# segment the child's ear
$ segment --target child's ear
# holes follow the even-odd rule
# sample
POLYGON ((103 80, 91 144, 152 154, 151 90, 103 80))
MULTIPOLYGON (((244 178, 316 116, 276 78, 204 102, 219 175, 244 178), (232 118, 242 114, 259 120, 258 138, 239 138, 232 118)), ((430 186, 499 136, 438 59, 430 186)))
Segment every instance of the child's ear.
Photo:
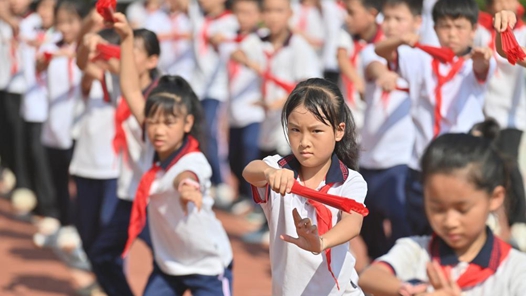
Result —
POLYGON ((190 114, 188 115, 187 115, 185 119, 184 130, 185 133, 189 133, 191 130, 193 126, 194 122, 194 116, 190 114))
POLYGON ((345 123, 341 122, 337 127, 335 131, 335 138, 338 143, 344 136, 345 134, 345 127, 346 127, 345 123))
POLYGON ((497 186, 493 191, 493 192, 490 198, 490 210, 491 212, 495 211, 500 208, 503 204, 506 196, 506 189, 502 186, 497 186))
POLYGON ((379 11, 375 8, 371 8, 373 7, 367 9, 370 14, 376 19, 377 15, 378 17, 379 11))

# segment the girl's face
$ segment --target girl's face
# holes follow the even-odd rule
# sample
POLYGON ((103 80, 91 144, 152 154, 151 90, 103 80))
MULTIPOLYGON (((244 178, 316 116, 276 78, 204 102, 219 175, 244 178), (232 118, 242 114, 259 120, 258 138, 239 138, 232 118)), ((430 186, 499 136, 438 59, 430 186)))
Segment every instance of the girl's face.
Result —
POLYGON ((81 29, 81 19, 78 15, 73 12, 66 9, 58 9, 56 16, 56 28, 62 35, 65 43, 69 44, 75 42, 81 29))
POLYGON ((460 255, 469 252, 474 248, 481 247, 485 239, 485 235, 486 221, 490 212, 497 210, 503 203, 505 192, 504 188, 501 186, 496 187, 492 194, 488 194, 486 191, 478 189, 466 178, 467 169, 462 169, 449 174, 438 173, 427 177, 425 181, 424 191, 425 211, 431 226, 437 235, 443 239, 446 243, 460 255))
POLYGON ((242 32, 253 30, 256 27, 260 20, 260 13, 258 5, 253 1, 237 1, 234 5, 234 12, 238 21, 240 28, 242 32))
POLYGON ((307 110, 303 105, 298 105, 290 114, 288 118, 287 130, 292 152, 303 167, 314 168, 321 168, 329 162, 334 151, 336 143, 342 139, 346 125, 342 122, 335 132, 332 126, 329 126, 317 119, 314 114, 307 110))
POLYGON ((37 8, 37 12, 41 18, 42 20, 42 24, 43 28, 49 28, 53 25, 54 21, 54 12, 56 1, 54 0, 45 0, 41 1, 37 8))
POLYGON ((194 119, 193 115, 187 115, 185 108, 183 108, 174 114, 167 114, 161 108, 154 114, 146 119, 146 128, 149 140, 153 145, 156 151, 162 160, 167 158, 176 150, 181 147, 185 134, 190 132, 193 125, 194 119))
POLYGON ((421 22, 421 17, 413 15, 408 6, 404 4, 398 4, 394 5, 384 5, 383 12, 384 18, 382 24, 382 30, 386 37, 390 38, 395 37, 399 37, 409 33, 415 33, 420 28, 421 22))
POLYGON ((263 9, 262 18, 266 26, 269 30, 271 34, 278 34, 284 30, 286 30, 288 27, 289 20, 292 15, 290 4, 287 0, 265 0, 263 4, 263 9))
POLYGON ((137 70, 140 76, 145 75, 149 75, 149 71, 157 67, 158 57, 154 55, 150 57, 145 49, 144 42, 141 38, 135 38, 134 54, 137 70))

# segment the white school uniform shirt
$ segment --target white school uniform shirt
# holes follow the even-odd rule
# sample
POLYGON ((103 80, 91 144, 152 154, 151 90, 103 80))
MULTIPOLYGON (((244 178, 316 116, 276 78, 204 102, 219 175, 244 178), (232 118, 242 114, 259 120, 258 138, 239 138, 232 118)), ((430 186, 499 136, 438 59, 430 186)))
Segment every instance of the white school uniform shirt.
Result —
MULTIPOLYGON (((364 77, 364 70, 362 67, 361 56, 360 52, 366 44, 361 41, 355 41, 353 37, 347 30, 347 29, 343 27, 339 30, 338 45, 338 49, 344 49, 348 54, 349 59, 360 77, 364 77)), ((365 107, 365 102, 361 100, 359 92, 354 88, 350 88, 345 81, 342 74, 340 81, 340 88, 347 104, 351 110, 357 130, 360 131, 363 126, 365 107)))
MULTIPOLYGON (((308 6, 301 3, 292 4, 293 14, 289 21, 290 27, 294 28, 300 31, 305 33, 308 37, 324 44, 327 33, 324 21, 323 14, 316 6, 308 6)), ((323 51, 323 45, 316 50, 317 55, 321 59, 323 51)))
MULTIPOLYGON (((60 149, 68 149, 72 147, 75 138, 74 129, 80 125, 83 111, 83 103, 80 98, 80 84, 82 73, 76 64, 75 58, 70 58, 63 56, 52 58, 46 71, 46 85, 48 90, 49 114, 48 118, 43 126, 41 138, 44 145, 48 147, 60 149)), ((61 48, 55 43, 46 45, 41 47, 41 52, 48 52, 52 53, 57 51, 61 48)))
POLYGON ((193 48, 196 59, 196 64, 191 81, 192 87, 200 99, 211 98, 223 102, 227 101, 228 95, 228 82, 227 63, 229 59, 229 51, 224 49, 221 44, 215 49, 204 37, 208 38, 220 33, 227 39, 234 39, 239 26, 234 15, 227 11, 221 15, 212 20, 205 17, 200 11, 196 1, 192 0, 189 9, 189 15, 194 29, 193 42, 193 48))
MULTIPOLYGON (((388 264, 392 269, 398 279, 405 281, 416 280, 424 282, 428 282, 426 266, 431 260, 432 254, 429 249, 431 238, 429 235, 422 237, 416 237, 402 238, 398 240, 393 248, 385 255, 377 259, 377 261, 388 264)), ((514 249, 511 249, 506 259, 496 268, 496 272, 484 281, 474 287, 464 290, 461 295, 466 296, 487 296, 491 295, 508 296, 523 296, 526 289, 526 255, 514 249)), ((450 273, 450 278, 456 281, 468 267, 468 263, 464 262, 459 262, 455 254, 445 243, 441 242, 439 258, 442 264, 453 266, 450 273)), ((490 236, 481 250, 472 262, 478 264, 483 267, 488 267, 496 262, 491 262, 495 254, 493 254, 493 241, 495 238, 489 229, 488 231, 490 236)), ((428 287, 428 292, 432 292, 432 287, 428 287)))
MULTIPOLYGON (((366 105, 364 116, 364 122, 361 132, 361 140, 360 167, 371 169, 385 169, 399 165, 404 165, 408 163, 410 159, 414 142, 414 127, 411 116, 411 99, 408 91, 394 90, 385 94, 380 86, 376 85, 376 81, 366 81, 365 99, 366 105)), ((386 64, 386 60, 378 56, 375 52, 375 46, 371 44, 363 49, 361 53, 364 70, 372 63, 375 62, 386 64)), ((408 83, 400 77, 397 82, 397 87, 401 89, 408 89, 408 83)))
POLYGON ((113 149, 113 141, 115 134, 115 107, 110 103, 104 101, 104 94, 100 81, 93 81, 89 95, 86 99, 86 111, 83 118, 78 139, 75 145, 72 160, 69 169, 70 174, 73 175, 91 179, 116 179, 119 175, 119 165, 118 158, 113 149))
MULTIPOLYGON (((271 190, 267 186, 262 188, 253 187, 254 201, 261 205, 268 222, 270 234, 270 243, 269 247, 272 273, 272 296, 315 295, 363 295, 361 289, 357 287, 358 277, 354 267, 356 261, 349 249, 348 242, 331 248, 331 265, 334 275, 338 280, 340 290, 338 290, 334 279, 329 272, 325 255, 315 255, 279 238, 282 235, 287 234, 296 237, 296 229, 292 214, 293 209, 297 209, 300 217, 311 219, 313 225, 317 225, 316 209, 303 197, 292 194, 281 195, 271 190)), ((349 169, 333 155, 332 162, 326 177, 326 181, 320 184, 319 189, 327 182, 336 183, 327 192, 345 198, 351 198, 360 203, 364 202, 367 191, 367 184, 359 173, 349 169)), ((266 157, 263 161, 269 166, 277 169, 286 168, 294 171, 297 178, 300 167, 297 160, 291 155, 284 158, 278 155, 266 157)), ((341 216, 340 210, 326 206, 332 212, 332 226, 336 225, 341 216)))
MULTIPOLYGON (((195 60, 192 43, 191 39, 181 39, 179 40, 160 40, 161 52, 158 65, 159 70, 164 74, 171 75, 178 75, 189 81, 192 77, 192 72, 195 67, 195 60)), ((189 17, 184 13, 171 14, 163 10, 158 10, 148 16, 143 26, 159 35, 175 32, 182 34, 192 34, 192 29, 189 17)))
POLYGON ((322 52, 322 62, 324 70, 333 71, 338 71, 339 69, 337 58, 339 35, 340 30, 344 23, 347 14, 345 8, 338 4, 333 0, 326 0, 321 2, 322 10, 323 24, 325 28, 325 41, 322 52))
POLYGON ((182 156, 174 165, 168 168, 171 161, 175 159, 186 144, 159 165, 164 169, 159 171, 151 187, 148 208, 148 219, 156 263, 164 273, 174 276, 179 276, 195 274, 212 276, 217 275, 222 275, 233 259, 232 249, 227 235, 221 223, 216 217, 212 209, 214 201, 210 194, 212 170, 204 155, 200 152, 191 152, 182 156), (181 195, 174 189, 173 181, 179 174, 188 170, 195 174, 199 181, 203 197, 201 210, 197 210, 193 203, 188 203, 188 215, 185 215, 179 199, 181 195))
MULTIPOLYGON (((245 127, 253 123, 258 123, 263 121, 265 117, 265 110, 258 104, 261 100, 262 93, 261 90, 261 80, 259 75, 251 69, 232 60, 229 60, 229 99, 228 104, 229 126, 235 128, 240 128, 245 127)), ((239 43, 236 43, 234 48, 243 51, 249 60, 253 60, 257 58, 257 54, 251 50, 256 45, 262 41, 257 34, 249 34, 242 39, 239 43)))
MULTIPOLYGON (((428 144, 434 139, 435 90, 437 81, 432 69, 432 57, 423 51, 405 46, 400 46, 398 50, 398 67, 401 77, 409 82, 410 94, 414 102, 412 110, 412 115, 415 126, 415 144, 410 162, 409 167, 416 170, 420 170, 419 160, 428 144)), ((490 59, 490 65, 486 81, 482 81, 478 81, 473 71, 472 60, 468 59, 454 78, 445 84, 442 88, 442 96, 440 134, 451 133, 467 133, 475 123, 482 122, 484 118, 483 110, 484 98, 487 87, 486 83, 492 76, 496 67, 495 59, 490 59)), ((439 68, 441 75, 446 76, 452 66, 441 63, 439 68)))
POLYGON ((26 64, 24 60, 24 52, 30 50, 25 42, 23 34, 27 34, 29 29, 27 28, 39 23, 40 17, 35 13, 31 13, 19 18, 20 26, 23 27, 24 32, 20 31, 19 36, 14 36, 12 30, 10 36, 10 57, 11 61, 10 66, 10 79, 7 85, 7 92, 10 93, 23 95, 28 90, 28 84, 26 80, 24 68, 26 64))
POLYGON ((434 6, 438 0, 423 0, 422 15, 422 24, 420 28, 419 39, 419 43, 432 46, 440 46, 438 38, 434 29, 434 23, 432 13, 434 6))
POLYGON ((134 25, 138 28, 143 28, 146 20, 150 15, 158 11, 158 10, 154 11, 150 11, 146 9, 146 5, 145 1, 134 1, 127 7, 126 12, 126 16, 129 22, 130 23, 134 25))
MULTIPOLYGON (((486 116, 494 118, 499 124, 501 128, 513 128, 521 130, 526 130, 526 95, 525 72, 523 67, 511 65, 505 58, 503 58, 495 52, 495 35, 479 24, 475 38, 475 46, 486 47, 490 46, 494 50, 497 63, 496 72, 489 81, 485 101, 484 111, 486 116)), ((526 45, 526 26, 517 26, 513 31, 518 43, 522 46, 526 45)))
POLYGON ((7 87, 11 78, 11 66, 12 62, 11 53, 11 40, 13 35, 12 32, 12 28, 4 21, 0 20, 0 63, 3 65, 0 68, 0 89, 4 91, 7 87))
MULTIPOLYGON (((265 71, 269 66, 272 75, 284 82, 294 84, 309 78, 318 77, 322 76, 321 69, 318 58, 314 50, 305 39, 296 34, 291 34, 282 47, 276 51, 267 36, 260 38, 259 42, 255 39, 247 39, 247 43, 252 42, 250 46, 247 45, 247 49, 253 52, 253 61, 259 64, 260 68, 265 71)), ((268 151, 277 150, 279 153, 284 155, 289 153, 289 146, 281 125, 281 110, 277 110, 267 111, 266 116, 260 127, 259 147, 263 150, 268 151)), ((273 102, 287 97, 288 93, 279 86, 269 80, 264 87, 266 91, 264 99, 265 103, 269 104, 273 102)))

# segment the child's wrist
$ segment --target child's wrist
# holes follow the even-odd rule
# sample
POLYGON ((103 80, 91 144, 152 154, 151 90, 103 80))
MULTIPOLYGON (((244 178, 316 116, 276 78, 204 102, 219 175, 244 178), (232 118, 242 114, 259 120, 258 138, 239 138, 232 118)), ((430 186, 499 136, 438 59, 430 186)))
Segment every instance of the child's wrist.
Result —
POLYGON ((319 236, 320 246, 320 251, 318 252, 311 252, 315 255, 318 255, 324 251, 325 250, 325 246, 324 239, 322 236, 319 236))
POLYGON ((181 180, 178 185, 178 191, 180 192, 182 188, 182 186, 187 185, 188 185, 196 189, 196 190, 200 190, 200 186, 199 182, 196 181, 190 178, 186 178, 182 180, 181 180))

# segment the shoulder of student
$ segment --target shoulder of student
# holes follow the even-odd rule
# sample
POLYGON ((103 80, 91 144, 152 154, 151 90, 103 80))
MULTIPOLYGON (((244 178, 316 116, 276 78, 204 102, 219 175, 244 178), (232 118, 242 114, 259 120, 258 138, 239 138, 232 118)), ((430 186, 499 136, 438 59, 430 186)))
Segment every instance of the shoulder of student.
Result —
POLYGON ((174 167, 177 167, 177 172, 190 171, 195 173, 200 182, 206 180, 210 179, 212 173, 211 166, 202 152, 193 152, 183 156, 177 163, 174 167))

